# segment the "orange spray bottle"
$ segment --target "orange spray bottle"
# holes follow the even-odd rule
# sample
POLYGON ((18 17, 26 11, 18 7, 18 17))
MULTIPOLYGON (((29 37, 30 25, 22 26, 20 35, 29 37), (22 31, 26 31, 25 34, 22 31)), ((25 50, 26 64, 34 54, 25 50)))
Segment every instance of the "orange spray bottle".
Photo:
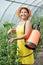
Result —
POLYGON ((40 38, 40 30, 39 32, 40 28, 40 21, 37 26, 36 26, 34 30, 32 30, 31 34, 27 41, 25 46, 29 48, 34 50, 37 46, 40 38))

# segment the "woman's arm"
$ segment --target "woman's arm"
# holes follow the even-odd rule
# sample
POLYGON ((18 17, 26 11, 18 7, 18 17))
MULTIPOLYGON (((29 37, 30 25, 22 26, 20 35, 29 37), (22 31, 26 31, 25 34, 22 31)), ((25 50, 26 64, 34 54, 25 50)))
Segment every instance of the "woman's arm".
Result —
POLYGON ((12 33, 16 34, 16 29, 9 29, 7 33, 8 33, 8 35, 12 33))
POLYGON ((24 35, 20 36, 19 36, 15 38, 10 39, 9 42, 12 42, 16 40, 25 39, 32 29, 32 25, 31 22, 26 22, 25 33, 24 35))
POLYGON ((12 33, 16 34, 16 29, 12 29, 12 33))
POLYGON ((28 35, 29 34, 30 35, 31 30, 32 32, 32 23, 30 22, 26 22, 25 29, 25 34, 21 36, 14 38, 14 40, 16 40, 25 39, 28 35))

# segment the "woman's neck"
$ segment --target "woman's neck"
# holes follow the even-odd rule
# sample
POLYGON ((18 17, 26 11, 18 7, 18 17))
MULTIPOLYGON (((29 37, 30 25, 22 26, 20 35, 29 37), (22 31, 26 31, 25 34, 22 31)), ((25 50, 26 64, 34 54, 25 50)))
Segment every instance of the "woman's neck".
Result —
POLYGON ((22 20, 23 22, 27 22, 29 20, 22 20))

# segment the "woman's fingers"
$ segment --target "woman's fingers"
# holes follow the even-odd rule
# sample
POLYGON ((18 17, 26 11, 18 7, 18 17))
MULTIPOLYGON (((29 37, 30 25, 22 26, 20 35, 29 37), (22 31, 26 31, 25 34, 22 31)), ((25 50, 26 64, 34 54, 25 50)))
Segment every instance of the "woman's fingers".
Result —
POLYGON ((11 28, 7 33, 9 36, 11 34, 12 30, 11 28))
POLYGON ((14 38, 11 39, 7 41, 10 43, 11 43, 15 40, 14 39, 14 38))

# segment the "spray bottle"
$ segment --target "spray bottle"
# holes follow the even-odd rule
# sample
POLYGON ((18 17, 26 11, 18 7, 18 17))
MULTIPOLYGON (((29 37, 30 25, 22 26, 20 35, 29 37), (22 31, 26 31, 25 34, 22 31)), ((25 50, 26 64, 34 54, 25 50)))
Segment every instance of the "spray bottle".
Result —
POLYGON ((27 41, 25 46, 33 50, 36 49, 37 46, 40 39, 40 22, 38 22, 38 23, 34 30, 32 30, 31 34, 27 41))

